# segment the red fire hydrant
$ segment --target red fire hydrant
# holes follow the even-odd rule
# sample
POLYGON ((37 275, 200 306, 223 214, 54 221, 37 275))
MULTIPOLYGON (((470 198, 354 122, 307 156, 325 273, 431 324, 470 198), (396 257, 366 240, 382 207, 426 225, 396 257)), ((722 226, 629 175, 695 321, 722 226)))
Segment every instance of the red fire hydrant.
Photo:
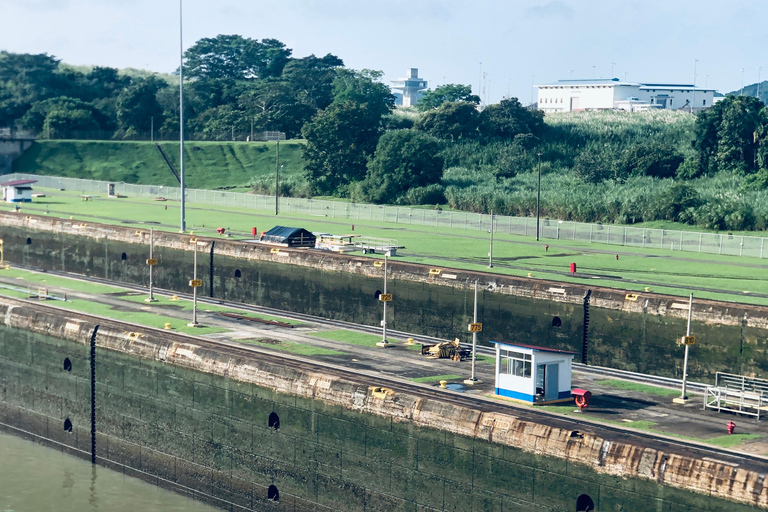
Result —
POLYGON ((548 244, 545 244, 545 252, 548 252, 549 246, 548 244))
POLYGON ((729 421, 727 424, 727 428, 728 434, 733 434, 735 430, 736 425, 733 421, 729 421))

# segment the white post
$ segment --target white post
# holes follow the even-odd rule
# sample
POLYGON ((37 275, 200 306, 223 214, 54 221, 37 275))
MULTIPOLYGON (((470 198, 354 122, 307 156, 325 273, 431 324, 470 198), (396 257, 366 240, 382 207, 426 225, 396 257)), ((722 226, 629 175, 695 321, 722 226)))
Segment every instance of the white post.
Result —
MULTIPOLYGON (((383 308, 382 331, 382 340, 375 345, 381 347, 385 347, 389 346, 386 335, 386 323, 387 301, 383 301, 383 308)), ((387 274, 388 268, 387 264, 388 260, 385 252, 384 259, 384 287, 383 294, 387 294, 387 274)))
POLYGON ((490 229, 489 231, 490 235, 489 250, 489 263, 488 268, 493 268, 492 260, 493 254, 493 225, 494 219, 492 211, 491 210, 490 217, 490 229))
POLYGON ((179 0, 179 26, 180 60, 179 73, 180 85, 179 89, 180 95, 179 100, 180 154, 180 232, 182 233, 186 230, 185 215, 185 183, 184 160, 184 127, 183 104, 183 49, 182 26, 182 0, 179 0))
MULTIPOLYGON (((686 344, 685 347, 684 358, 684 362, 682 382, 682 387, 681 394, 680 398, 673 400, 676 403, 681 403, 685 404, 689 398, 686 395, 687 374, 689 350, 690 345, 686 344)), ((692 292, 689 298, 689 311, 688 316, 686 336, 690 336, 691 332, 692 303, 692 292)))
MULTIPOLYGON (((477 332, 473 330, 472 337, 472 346, 471 377, 463 382, 467 384, 472 384, 479 383, 475 375, 476 352, 477 332)), ((477 323, 478 295, 478 280, 475 281, 474 296, 474 304, 473 323, 477 323)))

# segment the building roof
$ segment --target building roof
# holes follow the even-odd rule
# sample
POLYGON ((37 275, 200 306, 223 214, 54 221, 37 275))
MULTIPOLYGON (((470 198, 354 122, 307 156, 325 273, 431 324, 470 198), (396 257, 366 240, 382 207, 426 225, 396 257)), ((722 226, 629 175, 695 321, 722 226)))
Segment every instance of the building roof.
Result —
POLYGON ((634 86, 644 90, 651 89, 682 90, 695 90, 701 92, 715 91, 715 89, 708 88, 704 88, 690 84, 658 83, 645 83, 621 81, 618 77, 611 79, 580 79, 560 80, 550 83, 539 85, 535 87, 570 86, 598 85, 619 86, 634 86))
POLYGON ((262 241, 267 242, 287 244, 290 246, 302 246, 313 247, 316 240, 316 236, 303 228, 296 228, 280 226, 275 226, 264 234, 261 238, 262 241))
POLYGON ((492 341, 491 339, 490 343, 510 346, 529 349, 536 351, 577 355, 576 352, 562 350, 538 346, 517 343, 501 341, 492 341))
POLYGON ((25 179, 27 180, 15 180, 2 183, 0 183, 0 186, 7 187, 15 187, 32 184, 37 182, 37 180, 25 179))

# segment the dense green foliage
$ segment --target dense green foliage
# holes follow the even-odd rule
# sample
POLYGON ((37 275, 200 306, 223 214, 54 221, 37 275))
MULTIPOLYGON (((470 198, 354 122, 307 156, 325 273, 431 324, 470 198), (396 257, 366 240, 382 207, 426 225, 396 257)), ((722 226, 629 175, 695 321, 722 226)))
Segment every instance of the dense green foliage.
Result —
POLYGON ((467 102, 476 105, 480 104, 480 97, 471 93, 471 86, 456 84, 447 84, 438 87, 433 90, 427 90, 420 97, 416 106, 419 111, 424 112, 433 109, 438 108, 446 103, 457 102, 467 102))
POLYGON ((379 140, 374 157, 368 164, 367 175, 361 185, 361 200, 378 203, 392 203, 409 190, 438 183, 443 173, 443 159, 438 155, 439 145, 437 139, 413 130, 397 130, 385 133, 379 140))
MULTIPOLYGON (((185 52, 185 129, 192 139, 242 139, 262 130, 283 131, 290 137, 304 136, 303 162, 294 164, 292 177, 282 181, 281 194, 318 194, 401 204, 441 204, 472 211, 530 216, 535 201, 538 170, 542 175, 542 214, 556 218, 605 222, 679 221, 719 229, 764 229, 768 223, 768 111, 757 97, 730 95, 698 115, 678 111, 620 112, 577 112, 547 115, 525 107, 514 97, 480 109, 469 85, 448 84, 426 92, 415 109, 393 109, 394 99, 380 72, 347 70, 337 56, 294 58, 291 49, 275 39, 256 40, 230 34, 199 40, 185 52)), ((139 73, 127 75, 110 68, 74 69, 47 55, 26 55, 0 52, 0 125, 29 129, 44 138, 89 137, 124 139, 148 138, 151 125, 157 138, 178 136, 178 86, 171 78, 139 73)), ((162 165, 155 169, 158 154, 142 148, 143 161, 84 166, 80 174, 127 181, 169 180, 162 165)), ((267 173, 251 169, 250 173, 237 171, 225 185, 215 178, 200 180, 218 187, 250 184, 257 191, 273 193, 275 183, 267 173)), ((40 158, 41 150, 18 161, 25 170, 58 173, 77 167, 77 152, 63 151, 75 160, 58 171, 40 158)), ((241 162, 231 164, 240 170, 250 167, 241 162)))

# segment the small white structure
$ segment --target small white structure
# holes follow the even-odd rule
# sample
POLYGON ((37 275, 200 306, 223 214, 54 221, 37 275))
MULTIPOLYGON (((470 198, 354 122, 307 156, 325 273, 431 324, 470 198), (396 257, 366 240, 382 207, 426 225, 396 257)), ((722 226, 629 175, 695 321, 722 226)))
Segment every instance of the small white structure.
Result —
POLYGON ((7 182, 0 183, 3 189, 3 201, 6 202, 16 203, 21 202, 32 202, 32 189, 31 184, 37 182, 37 180, 15 180, 7 182))
POLYGON ((571 395, 571 381, 572 359, 577 353, 528 345, 491 341, 496 347, 495 393, 499 396, 506 397, 530 403, 544 403, 570 399, 571 395))
POLYGON ((642 83, 626 82, 615 79, 561 80, 550 84, 538 85, 538 108, 546 112, 561 112, 587 110, 624 110, 633 111, 655 109, 677 109, 697 111, 712 107, 715 90, 687 84, 642 83))
POLYGON ((419 96, 419 92, 427 88, 427 81, 424 80, 418 77, 418 68, 410 68, 408 71, 408 76, 397 80, 393 81, 392 89, 398 90, 402 91, 402 106, 407 107, 413 106, 417 103, 419 96))

